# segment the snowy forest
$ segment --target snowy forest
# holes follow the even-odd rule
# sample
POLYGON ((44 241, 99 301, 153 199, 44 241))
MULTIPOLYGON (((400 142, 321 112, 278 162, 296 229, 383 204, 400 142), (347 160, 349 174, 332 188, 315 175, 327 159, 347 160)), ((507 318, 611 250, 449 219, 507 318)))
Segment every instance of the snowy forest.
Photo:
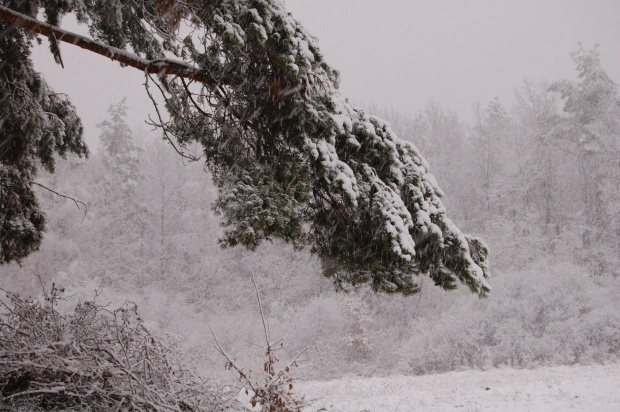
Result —
MULTIPOLYGON (((303 398, 305 382, 498 370, 617 364, 620 349, 620 96, 596 46, 576 45, 571 55, 574 76, 569 79, 514 79, 513 100, 472 101, 473 117, 464 118, 437 100, 413 112, 371 104, 355 105, 338 92, 338 73, 324 62, 313 39, 277 0, 216 1, 208 7, 197 1, 118 1, 119 33, 98 1, 0 1, 0 219, 1 231, 0 276, 0 409, 13 410, 346 410, 303 398), (61 64, 60 39, 9 20, 7 10, 57 26, 63 14, 76 13, 97 41, 130 51, 120 57, 143 59, 148 94, 159 111, 149 126, 130 127, 126 100, 112 102, 97 124, 97 146, 86 149, 70 95, 58 98, 27 57, 37 32, 61 64), (141 17, 153 30, 140 33, 128 15, 139 2, 150 11, 141 17), (195 31, 177 43, 180 21, 195 31)), ((369 403, 350 410, 392 410, 369 403)))

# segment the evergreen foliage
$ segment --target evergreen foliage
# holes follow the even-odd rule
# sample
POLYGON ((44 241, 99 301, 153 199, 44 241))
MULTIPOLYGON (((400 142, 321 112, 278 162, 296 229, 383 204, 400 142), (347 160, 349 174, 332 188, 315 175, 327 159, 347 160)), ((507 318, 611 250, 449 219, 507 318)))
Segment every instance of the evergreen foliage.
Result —
MULTIPOLYGON (((57 155, 66 156, 69 152, 81 156, 88 156, 88 151, 82 139, 82 125, 67 97, 52 90, 40 74, 35 71, 30 58, 30 46, 34 38, 32 33, 26 32, 0 20, 0 264, 20 260, 39 247, 45 224, 45 220, 31 186, 31 181, 35 178, 37 167, 41 166, 48 171, 53 171, 57 155)), ((37 2, 25 1, 4 1, 0 3, 30 15, 36 15, 41 5, 37 2)), ((46 14, 51 17, 55 12, 50 8, 45 8, 46 14)))
MULTIPOLYGON (((414 275, 428 274, 440 288, 454 289, 458 280, 482 297, 490 291, 486 281, 488 249, 481 240, 464 235, 448 218, 441 200, 442 194, 426 162, 413 144, 399 139, 386 122, 351 104, 338 90, 338 73, 324 62, 315 41, 277 0, 160 1, 128 1, 105 2, 75 1, 32 3, 26 8, 3 1, 7 5, 32 17, 43 6, 49 23, 56 24, 63 13, 76 12, 78 20, 88 24, 92 37, 118 49, 130 47, 137 55, 133 60, 146 65, 149 96, 153 85, 162 93, 170 119, 160 118, 157 125, 180 153, 195 142, 202 144, 207 163, 220 194, 214 208, 223 215, 227 229, 221 240, 224 246, 243 245, 254 250, 262 241, 280 238, 298 247, 308 246, 324 261, 325 274, 339 281, 356 284, 369 282, 376 291, 411 294, 420 290, 414 275), (171 75, 166 53, 175 55, 186 74, 171 75), (178 39, 181 22, 193 29, 190 35, 178 39), (148 68, 162 67, 157 78, 149 74, 148 68)), ((61 60, 53 39, 52 52, 61 60)))
POLYGON ((612 272, 619 262, 618 255, 620 248, 620 214, 618 208, 620 188, 620 101, 616 84, 602 68, 598 49, 587 50, 581 47, 571 55, 576 65, 579 81, 561 80, 552 84, 550 90, 559 93, 564 100, 564 115, 556 120, 552 133, 555 138, 572 146, 579 165, 579 182, 581 197, 581 212, 585 219, 585 224, 581 234, 583 247, 592 253, 585 257, 593 266, 593 273, 600 274, 612 272), (612 266, 608 264, 610 256, 614 257, 612 266))
POLYGON ((140 174, 138 160, 136 153, 138 150, 134 143, 132 134, 128 126, 125 121, 127 114, 127 108, 123 99, 119 104, 110 106, 109 110, 110 118, 98 124, 98 128, 102 131, 99 137, 104 165, 108 173, 106 175, 105 189, 110 190, 115 187, 128 194, 135 192, 140 174))
POLYGON ((94 213, 106 214, 108 223, 97 229, 99 244, 96 253, 104 257, 100 270, 111 279, 117 279, 128 276, 136 276, 147 265, 143 258, 145 245, 142 239, 146 234, 146 226, 145 217, 148 212, 140 197, 138 188, 143 178, 143 167, 139 160, 139 148, 135 145, 133 135, 125 120, 127 115, 127 108, 124 100, 108 108, 109 118, 101 122, 97 126, 101 132, 99 136, 101 158, 103 165, 102 175, 98 177, 96 184, 100 187, 95 204, 105 206, 99 209, 93 209, 94 213))

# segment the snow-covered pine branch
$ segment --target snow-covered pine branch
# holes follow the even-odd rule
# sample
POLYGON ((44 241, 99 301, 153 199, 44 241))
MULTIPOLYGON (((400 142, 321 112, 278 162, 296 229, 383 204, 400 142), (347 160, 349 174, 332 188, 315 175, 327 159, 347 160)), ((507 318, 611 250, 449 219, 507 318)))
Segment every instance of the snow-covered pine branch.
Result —
POLYGON ((195 142, 201 143, 220 195, 214 206, 223 216, 227 229, 221 241, 224 246, 243 245, 253 250, 261 241, 279 238, 300 247, 308 246, 325 261, 325 274, 348 283, 371 283, 376 291, 410 294, 419 290, 414 275, 429 275, 439 287, 454 289, 458 280, 482 297, 487 294, 487 248, 481 240, 463 235, 447 216, 441 201, 442 193, 422 156, 413 144, 401 141, 384 121, 351 104, 338 90, 339 74, 325 63, 316 42, 277 0, 159 1, 118 1, 115 8, 103 9, 75 0, 63 9, 34 1, 24 14, 35 16, 41 7, 52 17, 75 11, 80 21, 88 24, 93 38, 123 50, 130 45, 135 54, 151 61, 166 58, 168 52, 183 60, 182 67, 190 67, 209 74, 209 80, 190 77, 189 85, 182 72, 167 72, 156 80, 171 119, 160 121, 159 128, 175 138, 180 149, 195 142), (192 34, 179 39, 181 23, 192 28, 192 34))
POLYGON ((208 84, 214 85, 233 80, 227 79, 213 79, 208 71, 201 70, 184 62, 170 58, 163 58, 147 59, 129 52, 125 49, 114 47, 78 34, 62 29, 0 5, 0 19, 8 23, 47 37, 54 41, 65 42, 103 56, 130 67, 149 73, 168 76, 173 75, 182 77, 208 84))

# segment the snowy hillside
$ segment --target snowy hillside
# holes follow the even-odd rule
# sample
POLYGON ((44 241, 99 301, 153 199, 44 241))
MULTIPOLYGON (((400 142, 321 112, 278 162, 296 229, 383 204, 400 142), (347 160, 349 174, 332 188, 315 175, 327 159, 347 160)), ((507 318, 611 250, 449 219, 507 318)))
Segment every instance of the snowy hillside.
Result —
POLYGON ((318 399, 307 411, 375 412, 386 411, 461 411, 466 412, 489 411, 581 411, 614 412, 620 411, 620 364, 610 364, 603 366, 582 366, 541 368, 534 370, 496 369, 485 371, 468 371, 412 377, 408 376, 396 376, 377 378, 348 378, 336 380, 304 382, 298 386, 308 399, 318 399))

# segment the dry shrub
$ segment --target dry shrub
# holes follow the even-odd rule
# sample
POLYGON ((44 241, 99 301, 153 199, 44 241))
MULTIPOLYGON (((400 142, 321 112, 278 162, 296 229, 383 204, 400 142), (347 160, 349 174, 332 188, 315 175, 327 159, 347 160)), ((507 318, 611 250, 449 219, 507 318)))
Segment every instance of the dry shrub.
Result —
POLYGON ((113 310, 98 304, 95 299, 77 305, 72 313, 63 316, 56 308, 62 292, 53 286, 51 293, 45 295, 44 301, 25 299, 6 291, 6 299, 0 299, 0 410, 17 410, 40 411, 46 410, 119 411, 182 411, 225 410, 226 406, 218 401, 220 394, 217 388, 201 378, 191 365, 191 360, 184 360, 174 339, 157 337, 145 327, 134 303, 128 302, 113 310))
POLYGON ((268 325, 264 313, 259 291, 254 274, 251 274, 261 317, 265 341, 262 373, 253 375, 251 370, 247 371, 231 356, 225 351, 211 328, 211 332, 215 341, 215 348, 226 360, 225 369, 237 372, 240 384, 245 388, 245 394, 250 396, 249 402, 253 408, 260 407, 260 412, 300 412, 311 403, 305 401, 304 397, 295 392, 293 383, 297 379, 292 376, 292 369, 298 367, 299 358, 306 352, 306 347, 290 362, 282 366, 278 364, 280 360, 275 353, 283 349, 286 343, 286 337, 272 341, 268 325))

